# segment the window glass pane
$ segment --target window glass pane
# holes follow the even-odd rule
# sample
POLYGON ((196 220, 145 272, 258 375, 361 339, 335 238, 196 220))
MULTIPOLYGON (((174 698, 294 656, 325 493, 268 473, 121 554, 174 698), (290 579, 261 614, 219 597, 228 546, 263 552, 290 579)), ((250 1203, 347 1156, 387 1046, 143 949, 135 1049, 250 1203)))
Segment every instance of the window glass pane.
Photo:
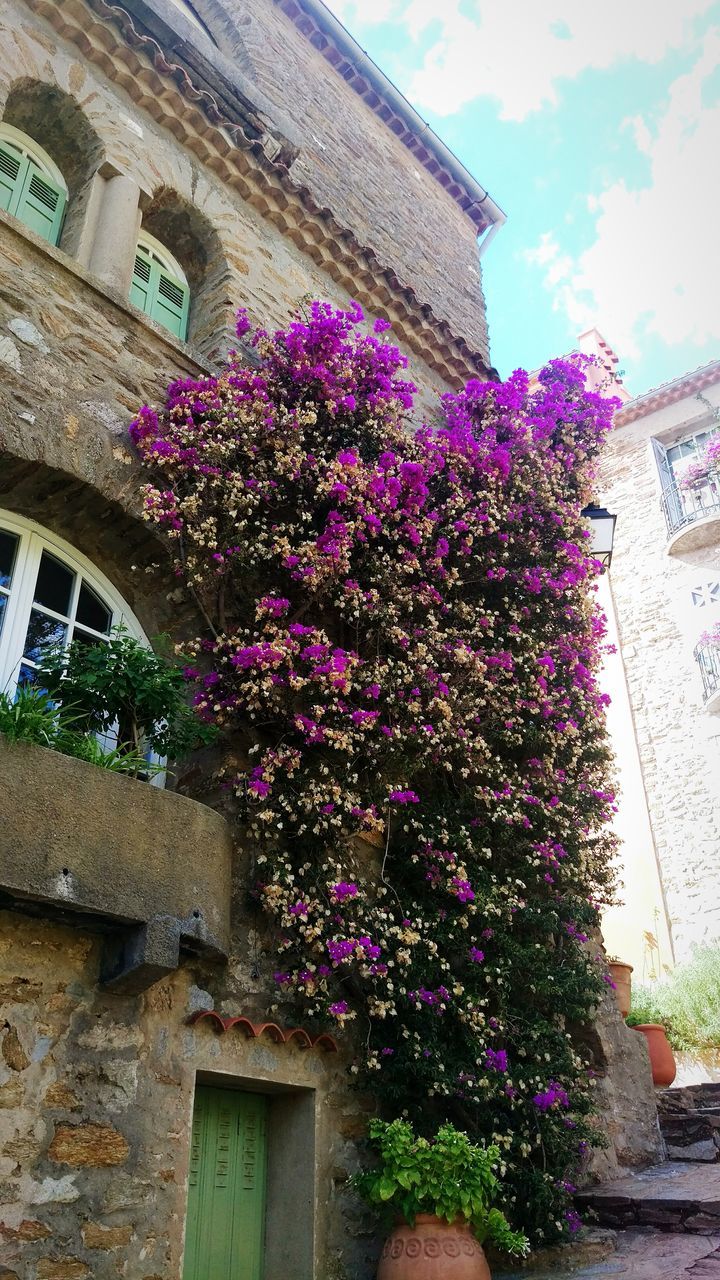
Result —
POLYGON ((35 602, 64 615, 68 615, 75 574, 47 551, 43 551, 34 594, 35 602))
POLYGON ((4 594, 0 593, 0 636, 2 633, 4 616, 6 611, 7 598, 4 594))
POLYGON ((111 610, 87 584, 83 582, 80 590, 76 615, 76 622, 103 633, 107 633, 110 629, 112 618, 111 610))
POLYGON ((23 655, 33 661, 39 661, 45 648, 64 644, 67 632, 67 626, 63 623, 51 618, 33 608, 30 618, 23 655))
POLYGON ((106 643, 97 636, 89 634, 80 628, 75 628, 72 637, 73 643, 76 642, 87 646, 100 645, 106 643))
POLYGON ((17 536, 5 530, 0 529, 0 586, 9 586, 12 578, 13 566, 18 540, 17 536))
POLYGON ((25 664, 22 664, 19 670, 17 682, 18 687, 22 685, 31 684, 36 680, 36 674, 35 670, 25 664))

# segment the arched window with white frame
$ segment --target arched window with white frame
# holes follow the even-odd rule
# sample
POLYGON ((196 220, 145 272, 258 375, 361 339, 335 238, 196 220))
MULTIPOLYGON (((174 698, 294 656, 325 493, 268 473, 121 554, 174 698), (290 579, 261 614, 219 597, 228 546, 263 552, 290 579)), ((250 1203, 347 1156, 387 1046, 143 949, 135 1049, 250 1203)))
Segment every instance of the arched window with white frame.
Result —
POLYGON ((122 624, 128 632, 146 646, 149 642, 137 619, 107 578, 83 555, 62 539, 34 522, 0 509, 0 691, 13 694, 18 684, 32 680, 45 649, 68 645, 73 641, 91 645, 107 642, 113 627, 122 624))
POLYGON ((61 171, 44 149, 33 139, 15 127, 5 123, 0 123, 0 208, 15 216, 32 230, 54 245, 58 244, 68 200, 68 188, 61 171))
POLYGON ((137 246, 130 292, 130 300, 148 315, 184 341, 187 335, 190 291, 186 275, 180 264, 159 240, 148 233, 141 230, 137 246))

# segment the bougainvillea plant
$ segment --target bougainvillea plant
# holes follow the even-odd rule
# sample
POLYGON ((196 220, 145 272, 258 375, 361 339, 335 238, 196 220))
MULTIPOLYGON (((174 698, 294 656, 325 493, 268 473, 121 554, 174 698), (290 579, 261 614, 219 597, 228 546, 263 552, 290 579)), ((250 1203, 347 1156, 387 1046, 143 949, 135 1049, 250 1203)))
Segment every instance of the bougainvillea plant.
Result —
POLYGON ((703 450, 697 458, 687 466, 680 482, 680 488, 687 490, 693 490, 701 488, 712 482, 720 482, 720 431, 708 441, 703 450))
POLYGON ((717 621, 707 629, 700 637, 699 643, 714 648, 720 649, 720 621, 717 621))
POLYGON ((592 1015, 605 977, 587 942, 609 884, 611 790, 602 698, 595 678, 604 632, 590 589, 599 566, 590 558, 580 512, 614 403, 586 390, 581 364, 554 360, 533 383, 520 371, 504 383, 471 381, 461 393, 444 397, 440 425, 412 427, 413 392, 400 351, 383 336, 383 320, 366 333, 361 310, 315 303, 281 333, 254 332, 241 313, 237 332, 254 346, 255 361, 233 357, 220 376, 171 384, 163 410, 142 409, 132 436, 152 478, 145 490, 145 515, 175 542, 177 571, 201 604, 209 630, 192 648, 188 671, 199 715, 224 730, 233 748, 224 780, 241 799, 250 867, 248 888, 274 925, 276 1001, 341 1032, 357 1049, 353 1071, 390 1118, 403 1114, 429 1135, 447 1121, 501 1149, 512 1194, 506 1208, 514 1225, 544 1243, 576 1230, 571 1175, 593 1134, 591 1079, 569 1029, 592 1015))

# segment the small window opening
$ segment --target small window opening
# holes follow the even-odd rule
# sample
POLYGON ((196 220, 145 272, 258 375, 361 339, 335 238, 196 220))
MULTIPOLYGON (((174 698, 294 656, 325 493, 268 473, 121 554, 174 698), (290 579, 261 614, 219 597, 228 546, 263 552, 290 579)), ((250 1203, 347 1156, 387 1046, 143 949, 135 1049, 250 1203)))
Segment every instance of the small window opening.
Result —
POLYGON ((13 126, 4 123, 0 125, 0 208, 15 216, 32 230, 54 245, 58 244, 67 207, 68 190, 62 173, 42 147, 31 138, 13 126))
POLYGON ((178 262, 160 242, 146 232, 141 232, 137 246, 129 299, 144 312, 182 340, 186 339, 190 297, 190 292, 186 275, 178 262))

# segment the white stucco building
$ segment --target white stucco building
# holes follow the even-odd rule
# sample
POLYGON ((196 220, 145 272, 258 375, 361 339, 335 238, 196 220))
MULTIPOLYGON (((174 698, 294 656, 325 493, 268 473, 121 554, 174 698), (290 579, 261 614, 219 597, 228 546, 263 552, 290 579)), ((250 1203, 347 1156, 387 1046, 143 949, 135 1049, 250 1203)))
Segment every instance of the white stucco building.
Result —
MULTIPOLYGON (((663 969, 687 958, 696 942, 720 940, 720 359, 631 400, 625 391, 604 459, 597 500, 618 515, 611 572, 600 582, 601 599, 617 637, 618 653, 608 657, 604 682, 613 699, 609 722, 617 757, 620 796, 617 830, 622 839, 621 870, 623 904, 608 912, 604 925, 607 951, 633 964, 639 981, 661 975, 663 969), (718 460, 708 466, 707 446, 717 440, 718 460)), ((592 349, 598 335, 584 335, 583 349, 592 349)), ((610 351, 607 368, 614 368, 615 358, 610 351)))

